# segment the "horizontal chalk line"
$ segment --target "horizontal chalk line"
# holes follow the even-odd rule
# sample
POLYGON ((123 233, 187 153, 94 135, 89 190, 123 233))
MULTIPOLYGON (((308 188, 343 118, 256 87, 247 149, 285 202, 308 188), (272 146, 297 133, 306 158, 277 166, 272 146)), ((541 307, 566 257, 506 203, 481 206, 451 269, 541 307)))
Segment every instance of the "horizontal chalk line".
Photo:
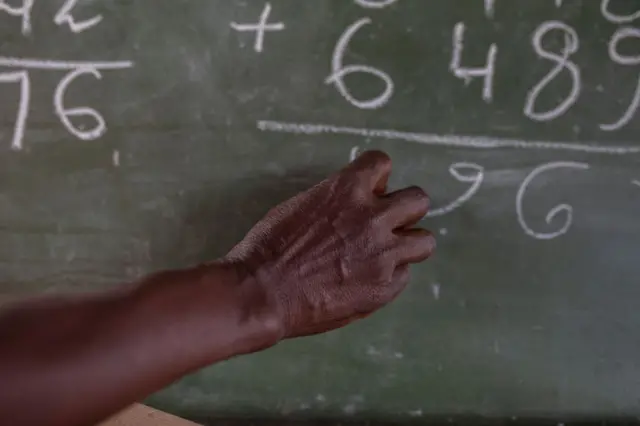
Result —
POLYGON ((112 70, 130 68, 134 65, 132 61, 70 61, 43 59, 4 57, 0 57, 0 67, 5 67, 50 70, 69 70, 81 68, 92 68, 104 70, 112 70))
POLYGON ((436 134, 407 132, 392 130, 361 128, 340 126, 326 124, 298 123, 264 120, 258 120, 257 125, 260 131, 312 135, 329 134, 348 135, 411 142, 427 145, 444 146, 463 148, 490 149, 510 148, 536 150, 549 150, 572 151, 597 154, 620 155, 636 154, 640 153, 640 146, 602 146, 592 143, 553 142, 547 141, 531 141, 515 139, 493 138, 481 136, 440 135, 436 134))

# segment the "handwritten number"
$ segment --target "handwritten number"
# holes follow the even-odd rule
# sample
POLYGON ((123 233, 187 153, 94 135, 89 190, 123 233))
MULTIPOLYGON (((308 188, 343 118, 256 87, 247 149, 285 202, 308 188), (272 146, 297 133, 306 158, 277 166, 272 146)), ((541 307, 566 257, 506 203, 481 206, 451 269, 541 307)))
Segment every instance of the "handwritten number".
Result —
POLYGON ((610 0, 602 0, 601 5, 601 12, 603 16, 609 21, 613 23, 620 24, 630 23, 639 18, 640 18, 640 10, 630 15, 621 15, 615 14, 610 11, 610 0))
POLYGON ((78 0, 66 0, 61 8, 54 18, 54 22, 58 25, 67 24, 73 33, 78 33, 84 31, 100 23, 103 18, 100 14, 88 20, 78 22, 72 15, 72 10, 77 4, 78 0))
POLYGON ((452 164, 449 169, 450 174, 458 181, 464 183, 470 183, 471 185, 467 191, 457 199, 448 205, 444 207, 430 211, 427 215, 427 217, 435 217, 444 215, 449 213, 460 207, 474 196, 478 191, 483 183, 484 175, 484 169, 482 166, 472 163, 461 162, 452 164))
POLYGON ((573 28, 559 21, 549 21, 542 24, 534 33, 532 42, 535 52, 542 58, 547 59, 556 63, 555 67, 528 93, 524 109, 524 114, 528 117, 536 121, 550 121, 560 116, 570 109, 575 103, 579 96, 581 88, 581 71, 575 63, 569 60, 570 56, 578 51, 579 47, 579 39, 577 34, 573 28), (544 112, 539 112, 535 111, 535 106, 540 93, 564 70, 568 70, 571 76, 572 86, 571 91, 565 99, 556 107, 551 110, 544 112), (564 33, 565 45, 561 55, 545 50, 542 45, 543 38, 552 31, 561 31, 564 33))
MULTIPOLYGON (((622 27, 616 31, 609 42, 608 49, 610 58, 616 63, 622 65, 640 65, 640 55, 632 56, 621 55, 618 50, 618 44, 628 38, 640 39, 640 29, 629 27, 622 27)), ((599 126, 603 131, 613 131, 618 130, 625 126, 633 119, 640 104, 640 76, 632 99, 624 114, 615 122, 611 124, 605 124, 599 126)))
POLYGON ((55 92, 54 99, 54 105, 56 113, 59 117, 67 130, 82 140, 93 140, 102 136, 106 131, 105 119, 95 110, 91 108, 85 107, 74 108, 68 109, 64 107, 64 96, 69 85, 78 77, 85 74, 91 74, 98 79, 102 78, 101 73, 95 68, 79 68, 69 73, 62 79, 55 92), (70 117, 76 117, 78 116, 90 116, 97 122, 96 126, 91 130, 85 131, 77 127, 71 122, 70 117))
POLYGON ((498 50, 496 45, 492 44, 489 49, 487 56, 487 62, 484 68, 466 68, 461 66, 461 59, 463 51, 464 36, 465 28, 464 23, 460 22, 454 27, 453 38, 453 50, 452 57, 449 68, 452 73, 457 77, 464 80, 467 85, 475 78, 479 77, 484 79, 482 97, 485 102, 490 103, 493 97, 493 82, 495 71, 495 63, 498 50))
POLYGON ((11 148, 14 150, 21 150, 23 146, 23 140, 29 111, 30 99, 30 81, 28 71, 19 71, 17 72, 0 73, 0 83, 20 83, 20 100, 12 139, 11 148))
POLYGON ((12 6, 7 4, 7 0, 0 0, 0 10, 5 12, 12 16, 18 17, 22 17, 22 34, 27 35, 31 33, 31 12, 34 4, 34 0, 22 0, 22 5, 19 7, 12 6))
POLYGON ((518 220, 526 234, 536 239, 544 240, 548 240, 556 238, 566 233, 571 226, 573 219, 573 207, 567 204, 562 204, 555 207, 549 211, 545 218, 546 223, 550 225, 561 211, 566 213, 566 219, 564 224, 558 231, 549 233, 543 233, 537 232, 529 227, 524 217, 523 206, 523 199, 526 192, 532 181, 538 176, 548 171, 561 168, 588 169, 589 165, 584 163, 568 162, 553 162, 541 166, 532 171, 523 182, 517 193, 516 202, 516 209, 518 220))
POLYGON ((371 23, 370 18, 364 18, 357 21, 349 27, 340 38, 334 50, 332 58, 332 74, 325 80, 325 84, 333 84, 344 98, 357 108, 364 109, 377 109, 385 105, 393 95, 394 89, 394 82, 387 74, 380 70, 370 66, 360 65, 353 65, 343 66, 343 60, 345 53, 352 38, 359 29, 371 23), (377 77, 383 81, 385 85, 385 89, 383 93, 374 98, 366 100, 358 100, 351 94, 344 81, 345 77, 354 73, 360 73, 372 75, 377 77))
POLYGON ((484 0, 484 4, 485 14, 488 18, 493 18, 494 16, 495 4, 495 0, 484 0))

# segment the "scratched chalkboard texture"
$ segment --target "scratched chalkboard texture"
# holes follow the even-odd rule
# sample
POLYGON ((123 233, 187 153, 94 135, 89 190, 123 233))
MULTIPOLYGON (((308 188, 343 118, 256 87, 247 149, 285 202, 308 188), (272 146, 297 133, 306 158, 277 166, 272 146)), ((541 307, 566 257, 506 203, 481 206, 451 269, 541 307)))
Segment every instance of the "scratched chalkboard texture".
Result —
POLYGON ((366 321, 331 334, 288 342, 258 355, 236 359, 192 375, 149 399, 154 406, 187 416, 411 419, 424 417, 465 415, 572 418, 640 415, 640 124, 638 108, 640 101, 640 1, 517 0, 320 0, 224 1, 220 0, 80 1, 0 2, 0 291, 12 295, 108 288, 157 270, 191 265, 224 254, 268 208, 344 165, 352 155, 369 148, 385 149, 395 162, 392 187, 421 184, 433 195, 433 213, 422 222, 438 236, 440 249, 432 261, 415 267, 411 287, 396 303, 366 321))

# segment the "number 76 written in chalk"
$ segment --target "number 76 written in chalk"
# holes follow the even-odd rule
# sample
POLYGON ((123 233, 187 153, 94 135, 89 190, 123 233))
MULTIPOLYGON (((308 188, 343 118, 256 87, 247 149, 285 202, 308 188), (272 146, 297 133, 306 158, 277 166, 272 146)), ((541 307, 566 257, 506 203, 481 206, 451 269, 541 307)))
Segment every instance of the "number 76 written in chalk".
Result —
POLYGON ((89 107, 79 107, 69 108, 65 106, 65 94, 70 85, 79 77, 88 74, 97 79, 103 78, 100 70, 113 70, 133 67, 133 63, 127 61, 95 63, 40 60, 9 58, 0 58, 0 67, 6 67, 17 68, 17 71, 0 72, 0 84, 15 84, 19 86, 19 99, 14 128, 11 140, 11 149, 16 150, 22 150, 24 146, 24 138, 29 116, 31 99, 31 82, 29 69, 50 70, 60 70, 67 71, 66 75, 61 79, 54 92, 53 97, 54 111, 63 125, 68 131, 79 139, 87 141, 98 139, 105 133, 107 128, 105 120, 99 112, 89 107), (76 117, 89 117, 96 123, 91 128, 85 129, 75 125, 71 120, 76 117))

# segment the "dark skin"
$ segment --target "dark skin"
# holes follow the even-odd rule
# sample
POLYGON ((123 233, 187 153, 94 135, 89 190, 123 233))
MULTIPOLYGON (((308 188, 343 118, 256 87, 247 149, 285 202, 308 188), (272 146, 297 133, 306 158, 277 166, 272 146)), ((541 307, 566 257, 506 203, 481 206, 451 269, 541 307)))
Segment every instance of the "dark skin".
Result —
POLYGON ((422 190, 414 187, 387 194, 386 187, 391 168, 390 158, 381 152, 367 152, 341 171, 312 188, 271 210, 225 258, 196 268, 160 273, 128 286, 98 294, 31 299, 7 306, 0 313, 0 417, 15 426, 81 426, 94 424, 196 370, 231 357, 267 349, 284 339, 327 332, 368 316, 396 298, 408 285, 410 264, 427 260, 436 245, 431 234, 414 226, 427 212, 428 198, 422 190))

